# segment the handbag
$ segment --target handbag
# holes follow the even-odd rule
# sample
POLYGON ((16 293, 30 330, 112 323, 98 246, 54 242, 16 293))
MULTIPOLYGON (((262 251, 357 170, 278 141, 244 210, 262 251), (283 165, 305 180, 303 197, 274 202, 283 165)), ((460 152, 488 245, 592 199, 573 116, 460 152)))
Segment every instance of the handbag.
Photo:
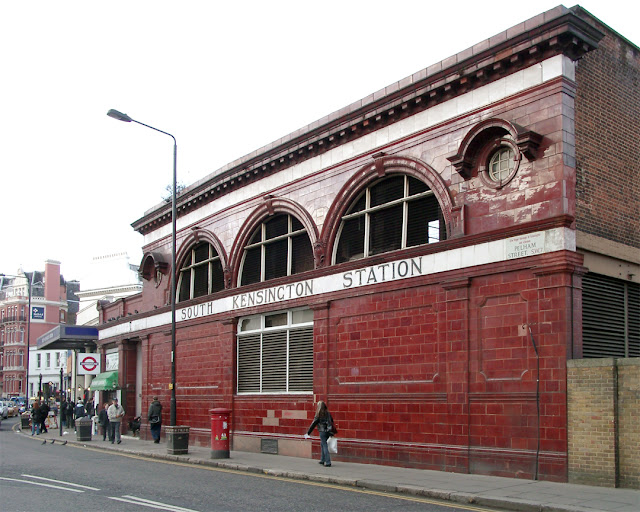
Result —
POLYGON ((336 438, 332 436, 328 438, 327 443, 328 449, 330 453, 338 454, 338 443, 336 438))

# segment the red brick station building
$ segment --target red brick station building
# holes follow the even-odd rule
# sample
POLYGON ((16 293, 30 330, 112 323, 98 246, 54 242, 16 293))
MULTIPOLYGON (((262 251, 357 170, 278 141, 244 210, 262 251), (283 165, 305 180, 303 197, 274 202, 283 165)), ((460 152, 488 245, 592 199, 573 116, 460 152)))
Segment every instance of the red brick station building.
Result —
MULTIPOLYGON (((177 197, 176 424, 190 426, 190 444, 210 445, 212 407, 230 408, 231 449, 311 457, 319 452, 318 439, 303 439, 319 400, 326 400, 339 428, 340 452, 336 460, 395 465, 446 471, 568 481, 567 364, 576 358, 639 358, 639 143, 640 137, 639 48, 581 8, 559 6, 418 72, 251 153, 181 191, 177 197)), ((129 416, 143 414, 142 436, 149 436, 145 411, 156 394, 164 405, 164 425, 168 425, 171 393, 171 204, 162 202, 132 224, 144 236, 143 293, 102 306, 98 348, 105 368, 117 371, 117 392, 129 416)))

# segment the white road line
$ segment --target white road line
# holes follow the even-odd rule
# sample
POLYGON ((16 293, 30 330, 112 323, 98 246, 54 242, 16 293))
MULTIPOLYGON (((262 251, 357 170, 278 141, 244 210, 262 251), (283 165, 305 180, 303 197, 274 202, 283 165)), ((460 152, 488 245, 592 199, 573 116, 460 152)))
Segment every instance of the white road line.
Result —
POLYGON ((121 498, 117 497, 107 497, 113 500, 120 501, 163 510, 167 510, 173 512, 198 512, 194 510, 162 503, 141 498, 133 496, 126 495, 121 498))
POLYGON ((61 484, 91 490, 98 491, 101 489, 93 487, 86 486, 69 482, 51 479, 34 475, 22 474, 22 476, 30 478, 42 480, 61 484))
POLYGON ((76 489, 72 489, 64 487, 48 484, 37 482, 35 482, 28 480, 17 479, 4 477, 0 477, 0 480, 12 481, 34 485, 42 486, 62 490, 72 492, 80 493, 84 493, 86 491, 76 489))

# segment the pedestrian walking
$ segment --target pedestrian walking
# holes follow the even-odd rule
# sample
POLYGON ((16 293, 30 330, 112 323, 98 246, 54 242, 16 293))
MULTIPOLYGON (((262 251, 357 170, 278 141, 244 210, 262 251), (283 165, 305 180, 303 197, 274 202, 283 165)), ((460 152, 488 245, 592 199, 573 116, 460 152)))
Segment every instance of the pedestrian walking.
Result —
POLYGON ((74 414, 76 419, 86 416, 86 412, 83 401, 81 398, 76 404, 74 414))
POLYGON ((317 427, 321 443, 321 458, 319 462, 322 466, 329 467, 332 465, 329 451, 327 441, 333 434, 333 419, 324 401, 319 401, 314 419, 305 436, 305 438, 309 438, 310 433, 317 427))
POLYGON ((158 444, 160 441, 161 430, 162 416, 161 417, 162 409, 162 405, 159 400, 157 396, 154 396, 149 408, 148 415, 148 420, 150 425, 150 429, 153 440, 154 438, 154 443, 158 444))
POLYGON ((46 433, 48 432, 46 422, 49 414, 50 408, 46 400, 40 405, 40 416, 41 426, 40 428, 41 432, 46 433))
POLYGON ((98 418, 100 427, 101 425, 103 436, 103 441, 105 441, 108 434, 109 434, 109 440, 112 440, 110 433, 109 421, 108 416, 108 412, 109 403, 105 402, 102 409, 100 411, 98 418))
POLYGON ((66 409, 68 426, 70 428, 74 428, 75 426, 74 418, 75 406, 74 402, 70 399, 67 403, 67 411, 66 409))
POLYGON ((60 404, 60 417, 61 425, 66 428, 67 410, 67 403, 65 399, 63 398, 60 404))
POLYGON ((116 440, 118 445, 121 443, 121 438, 120 425, 125 413, 124 409, 119 404, 117 398, 114 398, 112 403, 107 410, 108 415, 111 434, 111 441, 112 445, 116 440))
POLYGON ((94 417, 95 410, 93 400, 87 400, 85 404, 86 415, 90 417, 94 417))
POLYGON ((31 413, 31 426, 32 436, 36 434, 40 436, 41 422, 41 417, 40 404, 38 400, 35 400, 32 406, 31 413))

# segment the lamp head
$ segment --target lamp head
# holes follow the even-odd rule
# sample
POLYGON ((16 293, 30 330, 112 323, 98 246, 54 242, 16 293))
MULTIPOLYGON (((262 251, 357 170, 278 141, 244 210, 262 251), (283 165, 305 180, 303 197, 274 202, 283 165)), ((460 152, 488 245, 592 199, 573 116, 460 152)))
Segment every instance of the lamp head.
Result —
POLYGON ((120 112, 114 109, 110 109, 107 114, 108 116, 121 121, 128 122, 132 122, 133 120, 126 114, 120 112))

